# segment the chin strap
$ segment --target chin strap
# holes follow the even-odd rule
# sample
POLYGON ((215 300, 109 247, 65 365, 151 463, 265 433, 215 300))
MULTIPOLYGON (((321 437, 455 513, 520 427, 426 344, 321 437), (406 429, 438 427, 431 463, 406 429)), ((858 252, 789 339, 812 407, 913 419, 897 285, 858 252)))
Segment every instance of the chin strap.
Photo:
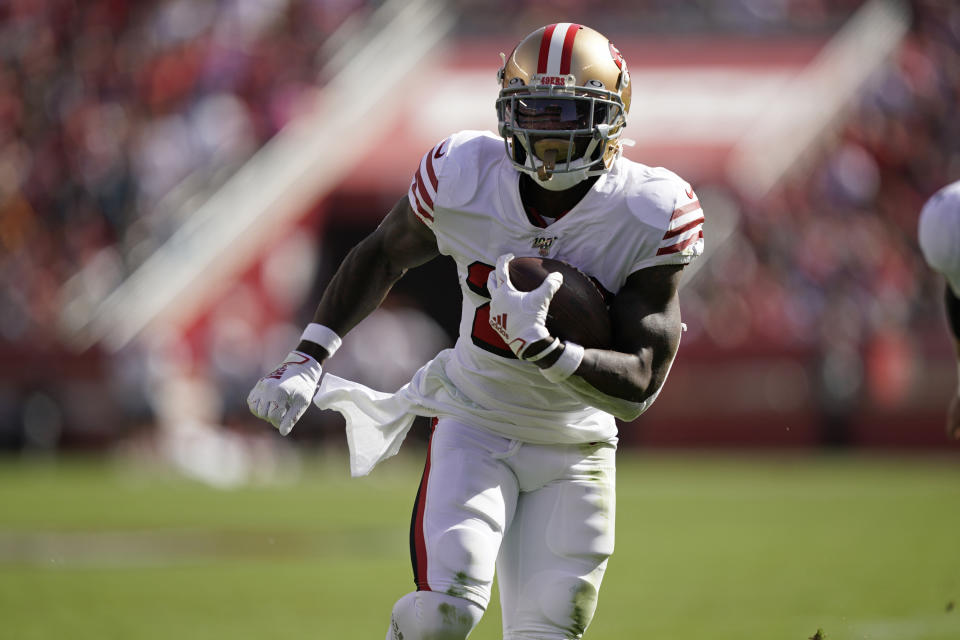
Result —
POLYGON ((549 149, 544 154, 543 162, 539 167, 537 171, 538 177, 541 182, 546 182, 551 179, 555 166, 558 153, 558 149, 549 149))
POLYGON ((573 187, 589 177, 588 171, 584 170, 562 173, 555 173, 544 179, 540 177, 540 173, 543 169, 542 165, 535 177, 536 184, 545 189, 552 191, 563 191, 573 187))
MULTIPOLYGON (((590 177, 605 173, 610 169, 603 162, 591 167, 579 167, 571 171, 557 172, 555 171, 560 149, 549 148, 542 151, 543 160, 527 149, 529 164, 523 165, 514 162, 514 166, 535 179, 538 186, 551 191, 563 191, 571 188, 590 177)), ((618 144, 613 160, 619 158, 622 153, 622 149, 618 144)), ((568 163, 567 167, 574 163, 583 162, 582 158, 568 163)), ((586 153, 592 153, 592 146, 586 153)))

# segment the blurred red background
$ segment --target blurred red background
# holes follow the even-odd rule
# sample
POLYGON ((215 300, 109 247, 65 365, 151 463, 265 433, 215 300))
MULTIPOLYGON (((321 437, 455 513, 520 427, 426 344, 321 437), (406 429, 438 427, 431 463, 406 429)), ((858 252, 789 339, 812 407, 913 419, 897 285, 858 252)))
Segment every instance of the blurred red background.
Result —
MULTIPOLYGON (((270 438, 270 428, 248 416, 244 397, 256 379, 291 347, 339 261, 404 192, 421 154, 457 128, 495 129, 497 55, 541 24, 564 20, 585 23, 608 35, 623 52, 635 81, 628 157, 672 169, 692 183, 706 206, 708 252, 684 286, 681 309, 688 329, 666 388, 652 410, 622 430, 623 443, 653 447, 817 448, 830 446, 947 449, 943 415, 957 376, 942 307, 942 279, 926 267, 916 245, 916 220, 924 199, 960 174, 960 7, 950 2, 719 1, 714 3, 608 2, 600 10, 572 2, 459 2, 441 13, 427 0, 415 6, 436 42, 399 72, 390 71, 415 38, 363 57, 383 39, 375 27, 398 13, 391 3, 352 0, 244 2, 11 0, 0 9, 0 448, 23 452, 101 449, 194 426, 256 439, 270 438), (861 19, 876 12, 887 18, 889 54, 873 46, 855 86, 820 67, 861 19), (208 217, 204 205, 233 190, 235 204, 272 190, 296 195, 263 206, 242 226, 222 204, 208 217), (331 112, 344 119, 333 138, 297 141, 290 132, 320 130, 331 112), (112 307, 108 297, 149 270, 154 279, 112 307), (823 77, 833 82, 817 93, 801 82, 823 77)), ((389 391, 453 338, 460 313, 453 265, 443 258, 407 275, 380 312, 352 335, 327 369, 389 391)), ((292 437, 303 447, 342 443, 339 415, 310 410, 292 437)))

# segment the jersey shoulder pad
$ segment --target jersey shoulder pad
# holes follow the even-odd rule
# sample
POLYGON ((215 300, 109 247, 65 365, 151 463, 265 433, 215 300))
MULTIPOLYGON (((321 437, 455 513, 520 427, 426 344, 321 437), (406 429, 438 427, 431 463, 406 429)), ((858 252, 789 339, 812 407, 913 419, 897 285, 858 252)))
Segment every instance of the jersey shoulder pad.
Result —
POLYGON ((638 220, 661 236, 656 251, 656 263, 664 264, 688 262, 702 253, 704 244, 703 226, 705 218, 699 199, 689 183, 670 170, 660 167, 651 167, 631 162, 626 187, 626 196, 629 209, 638 220))
POLYGON ((431 149, 423 156, 411 182, 408 196, 412 208, 421 220, 432 227, 438 207, 457 207, 468 202, 476 192, 482 165, 490 156, 495 144, 503 155, 503 140, 488 132, 474 131, 462 131, 452 135, 431 149))

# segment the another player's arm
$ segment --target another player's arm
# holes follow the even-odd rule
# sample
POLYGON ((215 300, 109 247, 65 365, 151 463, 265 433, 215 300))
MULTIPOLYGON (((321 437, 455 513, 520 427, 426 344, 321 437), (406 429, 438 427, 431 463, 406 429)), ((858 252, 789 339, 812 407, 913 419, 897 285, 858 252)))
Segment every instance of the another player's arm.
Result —
MULTIPOLYGON (((586 349, 579 366, 571 377, 559 383, 589 404, 602 408, 625 420, 632 420, 646 409, 664 382, 679 345, 681 330, 678 287, 683 265, 666 265, 646 268, 632 274, 614 299, 610 309, 614 332, 614 349, 586 349)), ((564 347, 535 363, 542 368, 548 368, 562 356, 564 347)))
POLYGON ((947 433, 955 440, 960 440, 960 299, 953 292, 947 283, 945 297, 945 304, 948 322, 955 341, 955 350, 958 367, 958 387, 951 401, 948 411, 947 433))
MULTIPOLYGON (((328 327, 342 337, 380 305, 392 287, 407 270, 425 263, 439 254, 435 235, 415 216, 405 195, 397 202, 378 227, 351 250, 338 268, 323 294, 313 317, 313 322, 328 327)), ((328 355, 324 349, 308 342, 301 342, 297 349, 308 353, 322 363, 328 355)))

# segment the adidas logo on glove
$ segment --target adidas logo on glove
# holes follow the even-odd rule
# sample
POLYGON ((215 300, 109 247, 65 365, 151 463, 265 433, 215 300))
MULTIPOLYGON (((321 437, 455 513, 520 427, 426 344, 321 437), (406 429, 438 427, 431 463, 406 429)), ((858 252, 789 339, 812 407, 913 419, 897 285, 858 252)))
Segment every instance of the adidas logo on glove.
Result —
POLYGON ((505 313, 493 317, 490 323, 492 327, 505 341, 508 340, 508 334, 506 329, 507 321, 507 314, 505 313))

